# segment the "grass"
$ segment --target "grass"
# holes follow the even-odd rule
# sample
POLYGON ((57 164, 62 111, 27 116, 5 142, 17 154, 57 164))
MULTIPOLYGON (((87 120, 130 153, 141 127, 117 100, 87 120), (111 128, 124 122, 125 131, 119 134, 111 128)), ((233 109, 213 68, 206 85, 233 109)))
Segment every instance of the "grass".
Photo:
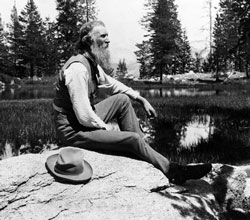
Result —
POLYGON ((10 85, 12 81, 17 85, 21 85, 25 87, 34 86, 52 86, 56 83, 57 79, 57 76, 50 76, 42 77, 38 77, 37 80, 33 80, 32 78, 26 77, 25 77, 21 79, 17 77, 6 75, 8 74, 0 73, 0 81, 5 83, 6 85, 10 85))
MULTIPOLYGON (((250 127, 250 97, 247 91, 249 85, 243 88, 236 85, 234 90, 240 90, 237 94, 232 95, 228 93, 222 95, 210 96, 180 97, 154 98, 149 99, 150 103, 155 107, 158 113, 158 118, 152 121, 151 135, 156 137, 155 143, 153 143, 153 147, 172 160, 183 163, 205 161, 227 161, 235 159, 236 161, 242 157, 246 159, 250 156, 248 152, 249 140, 250 133, 248 127, 250 127), (217 130, 209 143, 201 140, 198 148, 194 147, 187 149, 179 149, 179 143, 182 127, 187 124, 193 114, 202 115, 208 114, 215 118, 213 123, 222 131, 217 130), (247 146, 238 154, 237 148, 243 146, 247 146), (229 153, 225 156, 225 152, 229 153)), ((37 153, 41 151, 49 145, 58 143, 55 132, 52 112, 51 99, 31 99, 33 100, 9 101, 0 101, 0 113, 1 117, 0 126, 0 154, 4 154, 6 143, 11 143, 13 154, 26 153, 28 152, 37 153)), ((136 101, 134 104, 137 114, 143 121, 147 121, 145 113, 139 104, 136 101)), ((231 84, 228 90, 234 89, 231 84)))
MULTIPOLYGON (((151 102, 156 108, 158 113, 158 118, 152 121, 151 122, 151 131, 149 132, 150 136, 154 136, 155 140, 152 142, 152 146, 169 159, 183 164, 197 162, 221 162, 226 163, 239 164, 245 161, 249 161, 250 155, 250 97, 246 94, 240 94, 232 96, 208 96, 186 97, 173 97, 162 99, 152 99, 151 102), (205 120, 203 115, 208 115, 212 117, 211 126, 215 128, 214 133, 211 133, 209 140, 205 140, 201 139, 198 144, 196 144, 187 148, 180 147, 180 140, 183 134, 183 127, 186 127, 193 115, 197 115, 200 121, 205 120)), ((137 115, 144 115, 143 119, 145 120, 145 114, 143 113, 143 109, 138 107, 137 110, 137 115)))
POLYGON ((22 79, 22 84, 25 86, 52 86, 56 83, 57 79, 57 76, 48 76, 40 78, 37 80, 35 80, 27 78, 22 79))
POLYGON ((219 109, 213 108, 213 112, 207 109, 192 109, 187 107, 179 108, 174 108, 168 107, 162 107, 161 110, 164 114, 160 114, 158 119, 154 120, 152 125, 155 136, 154 147, 160 152, 172 160, 180 163, 203 162, 219 162, 237 164, 250 159, 250 127, 249 112, 244 109, 240 110, 226 109, 221 108, 219 109), (204 122, 205 118, 204 115, 208 115, 211 116, 209 125, 210 129, 207 127, 207 131, 210 131, 208 139, 200 139, 198 143, 193 144, 187 147, 181 147, 180 144, 181 137, 183 137, 184 128, 191 122, 190 120, 194 114, 200 122, 204 122), (170 114, 165 114, 167 112, 170 114))
POLYGON ((200 107, 211 110, 216 109, 241 110, 246 109, 247 111, 250 107, 250 98, 248 94, 237 94, 239 95, 227 96, 205 96, 183 97, 175 97, 159 98, 155 98, 151 100, 152 106, 153 104, 156 108, 160 108, 162 106, 167 106, 171 107, 175 106, 180 107, 189 106, 193 108, 198 108, 200 107))
POLYGON ((11 101, 0 101, 0 114, 2 119, 4 119, 0 121, 0 149, 3 153, 6 142, 12 144, 13 148, 14 154, 18 154, 18 152, 22 145, 23 151, 35 153, 40 152, 46 145, 50 144, 57 143, 53 122, 52 107, 50 99, 41 99, 37 100, 33 100, 11 101))
POLYGON ((11 84, 12 80, 15 84, 20 84, 21 82, 21 80, 16 77, 13 77, 6 74, 0 72, 0 82, 2 82, 6 84, 11 84))

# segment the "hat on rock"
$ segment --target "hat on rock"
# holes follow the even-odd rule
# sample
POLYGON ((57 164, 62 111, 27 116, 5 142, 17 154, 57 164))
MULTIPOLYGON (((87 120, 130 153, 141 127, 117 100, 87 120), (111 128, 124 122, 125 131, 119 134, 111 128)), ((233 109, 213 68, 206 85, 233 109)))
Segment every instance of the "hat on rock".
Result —
POLYGON ((91 178, 93 174, 93 172, 92 168, 89 163, 85 160, 84 159, 83 151, 81 149, 72 147, 63 147, 58 154, 54 154, 48 157, 46 163, 46 167, 50 174, 55 177, 58 181, 62 182, 75 183, 87 183, 91 178))

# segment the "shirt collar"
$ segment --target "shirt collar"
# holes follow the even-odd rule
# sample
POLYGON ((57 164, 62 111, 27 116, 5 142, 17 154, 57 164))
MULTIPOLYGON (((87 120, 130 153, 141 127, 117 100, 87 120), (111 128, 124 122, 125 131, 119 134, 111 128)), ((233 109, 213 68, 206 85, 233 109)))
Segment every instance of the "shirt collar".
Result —
POLYGON ((88 52, 86 51, 82 54, 95 65, 97 66, 97 64, 96 59, 88 52))
POLYGON ((84 57, 85 55, 85 59, 86 58, 94 65, 97 70, 95 73, 96 73, 98 79, 98 77, 100 77, 99 71, 97 67, 98 63, 97 65, 96 60, 89 52, 85 51, 83 54, 84 57))

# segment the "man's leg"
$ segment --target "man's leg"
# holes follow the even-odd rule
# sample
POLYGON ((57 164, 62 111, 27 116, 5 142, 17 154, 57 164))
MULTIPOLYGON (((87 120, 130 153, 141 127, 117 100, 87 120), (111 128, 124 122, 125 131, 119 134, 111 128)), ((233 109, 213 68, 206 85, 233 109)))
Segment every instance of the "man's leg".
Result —
POLYGON ((91 130, 80 126, 75 116, 70 116, 65 114, 55 113, 55 119, 58 137, 63 141, 64 145, 69 145, 92 150, 100 150, 120 152, 127 152, 132 153, 141 159, 150 163, 160 170, 165 174, 168 172, 169 166, 169 160, 150 147, 143 139, 143 134, 132 106, 129 98, 123 94, 118 95, 115 95, 108 98, 99 103, 95 106, 97 115, 107 123, 111 120, 116 118, 118 122, 121 131, 108 131, 99 129, 95 130, 91 130))
POLYGON ((101 138, 103 142, 109 143, 112 138, 117 146, 112 150, 119 151, 130 151, 130 150, 140 158, 152 164, 159 169, 165 174, 169 171, 169 163, 168 159, 163 156, 148 145, 142 138, 144 135, 141 129, 136 115, 134 109, 128 96, 124 94, 117 94, 110 97, 102 101, 95 105, 97 115, 106 123, 113 119, 117 119, 121 132, 115 133, 111 131, 107 133, 108 140, 104 140, 101 138), (123 149, 122 149, 124 145, 127 146, 123 149))
POLYGON ((111 120, 113 119, 117 119, 118 124, 121 131, 129 131, 138 133, 142 138, 144 135, 141 129, 136 115, 134 109, 128 96, 124 94, 118 94, 109 97, 100 102, 95 105, 96 110, 96 114, 105 122, 107 123, 111 120))
POLYGON ((163 156, 146 144, 142 137, 143 135, 139 126, 137 119, 130 102, 124 95, 117 95, 100 103, 97 107, 97 114, 106 122, 116 117, 121 120, 120 123, 120 128, 126 130, 124 131, 114 131, 96 130, 88 131, 89 129, 83 127, 79 130, 80 126, 75 116, 55 112, 55 123, 58 137, 61 139, 64 145, 70 145, 91 150, 107 150, 121 152, 132 152, 140 158, 150 163, 160 170, 173 182, 179 184, 183 183, 188 179, 195 179, 200 178, 206 174, 211 170, 211 166, 197 166, 187 167, 189 166, 180 167, 176 164, 170 164, 167 158, 163 156), (101 108, 106 107, 106 110, 101 108), (132 131, 125 131, 131 129, 132 131))
POLYGON ((94 130, 96 131, 85 132, 79 131, 74 137, 71 141, 71 145, 81 148, 92 150, 96 151, 101 150, 113 152, 120 152, 131 153, 135 155, 139 158, 151 164, 160 170, 166 175, 167 175, 169 168, 169 163, 168 159, 161 155, 148 145, 145 142, 140 136, 140 135, 134 132, 118 131, 94 130))
MULTIPOLYGON (((142 138, 144 136, 142 131, 140 128, 136 115, 132 106, 130 100, 125 94, 120 94, 109 97, 96 105, 96 112, 106 123, 113 119, 113 118, 117 118, 120 128, 122 132, 118 134, 114 133, 115 136, 120 136, 119 139, 121 140, 126 131, 131 131, 129 135, 130 138, 126 138, 127 142, 124 140, 120 142, 118 140, 118 151, 123 149, 121 146, 123 141, 127 143, 125 149, 127 150, 131 148, 133 153, 140 157, 142 159, 152 164, 159 169, 169 178, 171 182, 179 184, 184 183, 188 179, 198 179, 202 177, 208 173, 211 169, 211 164, 206 164, 191 166, 181 166, 175 163, 170 164, 169 160, 157 152, 148 145, 142 138), (139 136, 134 136, 136 132, 139 136)), ((108 134, 107 133, 107 137, 110 138, 108 134)))

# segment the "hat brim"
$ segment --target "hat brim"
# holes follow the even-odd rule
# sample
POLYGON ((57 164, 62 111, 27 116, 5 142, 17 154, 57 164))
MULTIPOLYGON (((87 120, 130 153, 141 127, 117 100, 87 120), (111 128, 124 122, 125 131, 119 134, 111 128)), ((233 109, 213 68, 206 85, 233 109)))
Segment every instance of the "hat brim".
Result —
POLYGON ((66 175, 55 172, 54 168, 58 157, 58 154, 56 154, 49 156, 47 159, 46 164, 45 164, 48 171, 54 178, 61 182, 77 184, 78 183, 87 183, 91 178, 93 174, 93 171, 91 166, 87 161, 83 160, 83 164, 84 170, 82 173, 75 175, 66 175))

